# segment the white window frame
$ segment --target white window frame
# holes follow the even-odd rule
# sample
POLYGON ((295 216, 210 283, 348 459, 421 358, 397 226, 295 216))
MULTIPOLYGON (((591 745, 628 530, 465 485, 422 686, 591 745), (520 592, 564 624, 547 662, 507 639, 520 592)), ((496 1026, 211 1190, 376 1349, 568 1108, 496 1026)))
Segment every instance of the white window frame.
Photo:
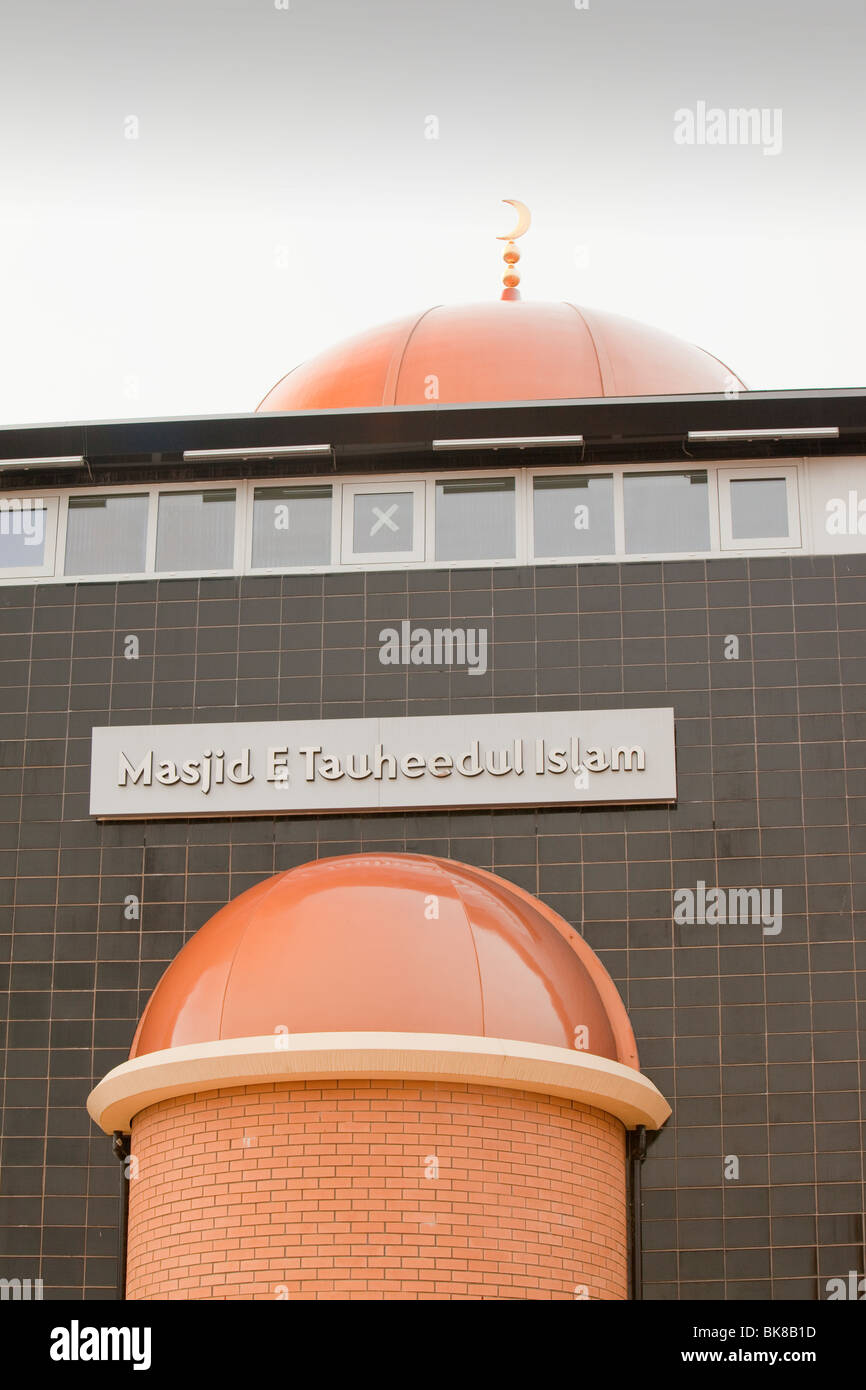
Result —
POLYGON ((726 552, 750 552, 755 549, 765 550, 769 549, 796 550, 802 547, 800 468, 797 463, 744 464, 737 466, 725 466, 717 468, 719 494, 720 548, 726 552), (784 479, 786 486, 788 533, 783 537, 752 537, 734 538, 733 533, 731 502, 731 483, 735 481, 753 481, 760 478, 769 479, 784 479))
MULTIPOLYGON (((685 460, 597 464, 578 467, 566 464, 457 470, 428 469, 404 474, 338 476, 318 474, 284 477, 170 482, 92 484, 80 489, 42 488, 37 496, 46 504, 46 543, 42 565, 0 570, 0 587, 30 581, 41 583, 92 583, 141 580, 225 577, 235 575, 320 574, 415 567, 426 569, 485 569, 596 563, 661 562, 735 555, 758 556, 769 554, 812 552, 810 497, 813 461, 789 456, 783 460, 731 460, 721 463, 685 460), (710 546, 706 551, 630 553, 625 552, 623 479, 630 474, 698 472, 707 472, 710 546), (435 555, 435 485, 444 480, 510 478, 514 479, 516 556, 500 559, 436 560, 435 555), (603 555, 534 557, 534 477, 541 475, 613 477, 615 551, 603 555), (252 569, 252 516, 254 488, 330 485, 332 489, 331 559, 325 564, 252 569), (78 575, 64 573, 69 498, 84 495, 120 496, 128 493, 148 497, 147 548, 143 571, 78 575), (233 566, 222 570, 155 570, 158 497, 173 492, 204 492, 215 489, 236 494, 233 566), (354 555, 352 548, 353 499, 360 492, 411 491, 415 502, 415 529, 412 551, 354 555), (733 541, 730 522, 730 481, 764 476, 787 478, 790 536, 733 541)), ((33 497, 33 491, 19 486, 3 494, 23 501, 33 497)))
POLYGON ((38 565, 7 567, 0 567, 0 580, 11 584, 20 579, 50 577, 54 575, 55 569, 59 500, 57 496, 44 493, 35 494, 31 492, 26 494, 8 492, 3 492, 4 499, 8 502, 17 499, 20 503, 38 501, 44 505, 45 519, 45 531, 42 563, 38 565))
POLYGON ((206 577, 221 577, 244 573, 244 551, 247 528, 247 484, 245 480, 230 479, 197 483, 193 481, 159 484, 118 484, 86 487, 58 497, 61 505, 56 548, 57 566, 55 577, 58 581, 82 583, 142 579, 206 577), (125 494, 147 496, 148 502, 145 565, 143 570, 80 575, 65 572, 65 551, 69 501, 71 496, 118 496, 125 494), (172 492, 203 492, 209 490, 233 491, 235 495, 235 519, 233 561, 231 568, 159 571, 155 568, 158 503, 160 494, 172 492))
POLYGON ((621 553, 616 548, 622 541, 622 527, 619 523, 618 490, 617 469, 611 466, 605 472, 603 466, 598 471, 591 467, 545 467, 530 469, 527 481, 527 500, 526 505, 528 537, 528 559, 530 563, 543 565, 595 563, 616 560, 621 553), (535 478, 552 476, 569 478, 610 479, 614 529, 614 550, 581 555, 537 556, 535 550, 535 478))
POLYGON ((248 494, 247 508, 248 524, 245 528, 243 552, 242 572, 260 576, 287 573, 297 574, 320 573, 342 568, 339 556, 341 499, 339 482, 332 477, 319 477, 310 478, 254 479, 245 484, 248 494), (330 552, 328 560, 323 564, 313 564, 287 567, 283 566, 253 567, 253 552, 254 504, 256 491, 309 487, 310 486, 329 487, 331 494, 330 552))
POLYGON ((341 490, 340 511, 342 526, 340 557, 342 565, 362 569, 372 566, 398 568, 413 564, 423 564, 426 557, 426 490, 424 477, 386 476, 376 481, 343 482, 341 490), (360 495, 395 493, 411 493, 413 497, 413 523, 412 548, 405 551, 362 552, 356 553, 354 549, 354 499, 360 495))
POLYGON ((531 534, 527 513, 528 509, 527 494, 529 488, 528 469, 493 468, 481 470, 438 471, 427 476, 428 504, 428 527, 427 550, 430 566, 437 569, 491 568, 512 567, 527 563, 531 545, 531 534), (514 479, 515 519, 515 553, 513 558, 450 560, 440 560, 436 558, 436 486, 441 483, 471 479, 507 479, 514 479))
POLYGON ((713 464, 700 461, 690 461, 678 462, 664 461, 651 463, 620 466, 618 472, 618 484, 615 480, 615 503, 617 522, 617 558, 630 561, 662 562, 672 560, 705 559, 720 551, 719 536, 717 470, 713 464), (626 549, 624 480, 628 475, 671 474, 686 474, 705 472, 707 477, 709 548, 684 551, 650 551, 646 552, 630 551, 626 549))
POLYGON ((193 480, 169 484, 161 484, 156 487, 152 496, 146 574, 162 578, 221 577, 243 573, 244 547, 247 529, 247 505, 248 489, 244 482, 228 480, 210 481, 206 483, 197 483, 193 480), (208 491, 231 491, 235 494, 234 515, 233 554, 231 566, 224 568, 156 570, 156 561, 159 497, 173 492, 186 493, 202 493, 208 491))
POLYGON ((127 571, 120 575, 114 575, 107 572, 95 572, 81 575, 71 571, 67 574, 65 553, 68 528, 69 502, 80 497, 99 496, 112 497, 125 495, 144 497, 147 502, 147 515, 145 523, 145 564, 148 559, 152 512, 152 495, 154 490, 151 484, 137 486, 99 487, 77 489, 62 499, 62 513, 58 530, 57 561, 57 575, 65 581, 76 582, 86 582, 123 577, 141 576, 148 571, 127 571))

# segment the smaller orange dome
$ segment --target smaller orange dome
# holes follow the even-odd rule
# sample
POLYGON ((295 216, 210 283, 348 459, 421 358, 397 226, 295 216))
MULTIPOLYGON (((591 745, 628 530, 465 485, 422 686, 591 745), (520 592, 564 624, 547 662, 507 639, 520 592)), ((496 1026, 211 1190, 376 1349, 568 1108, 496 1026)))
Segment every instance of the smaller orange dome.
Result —
POLYGON ((574 1049, 577 1029, 586 1029, 582 1044, 589 1053, 637 1068, 637 1051, 626 1011, 612 981, 591 948, 562 918, 527 892, 490 873, 448 860, 412 854, 361 854, 317 861, 269 878, 228 903, 189 940, 160 980, 142 1016, 130 1053, 132 1058, 179 1046, 287 1032, 294 1034, 362 1031, 447 1034, 517 1040, 574 1049))

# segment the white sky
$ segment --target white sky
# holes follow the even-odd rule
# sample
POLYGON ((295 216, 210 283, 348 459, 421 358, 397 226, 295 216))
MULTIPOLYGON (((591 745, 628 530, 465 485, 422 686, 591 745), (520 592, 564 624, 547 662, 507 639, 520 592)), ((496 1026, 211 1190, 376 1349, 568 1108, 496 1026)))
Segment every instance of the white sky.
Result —
POLYGON ((0 0, 0 423, 249 411, 286 370, 344 335, 433 304, 498 296, 502 245, 494 237, 512 224, 505 196, 529 203, 534 225, 521 243, 524 298, 564 299, 625 313, 690 339, 720 356, 754 388, 866 386, 863 153, 866 10, 861 1, 731 0, 724 8, 704 0, 595 0, 582 12, 569 0, 442 0, 435 6, 398 0, 291 0, 288 12, 268 0, 44 0, 0 0), (756 106, 782 110, 783 152, 767 158, 758 147, 681 147, 673 141, 674 111, 701 102, 722 107, 756 106), (425 140, 425 118, 439 119, 439 140, 425 140), (123 135, 130 114, 141 123, 137 141, 123 135))

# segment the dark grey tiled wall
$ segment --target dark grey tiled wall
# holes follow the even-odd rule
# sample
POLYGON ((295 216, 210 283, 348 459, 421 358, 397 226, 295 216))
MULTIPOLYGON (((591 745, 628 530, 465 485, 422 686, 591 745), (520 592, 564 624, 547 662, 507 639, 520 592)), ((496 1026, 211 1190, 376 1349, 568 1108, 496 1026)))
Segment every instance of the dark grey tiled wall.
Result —
POLYGON ((92 1081, 123 1059, 146 996, 184 941, 225 901, 265 876, 312 858, 369 848, 425 851, 488 867, 540 895, 582 931, 615 977, 631 1013, 644 1065, 675 1106, 643 1169, 646 1297, 817 1298, 827 1279, 864 1266, 861 1070, 866 992, 866 556, 571 567, 2 588, 0 594, 0 980, 4 1018, 0 1276, 44 1277, 47 1296, 112 1297, 116 1278, 119 1166, 83 1109, 92 1081), (676 709, 680 800, 676 807, 97 825, 88 818, 89 735, 92 724, 659 705, 676 709), (378 630, 407 617, 420 624, 491 625, 490 674, 382 667, 378 660, 378 630), (772 938, 755 926, 672 926, 672 890, 708 883, 784 889, 784 928, 772 938), (143 898, 141 921, 125 921, 122 900, 131 892, 143 898), (123 638, 139 636, 140 660, 123 659, 123 638), (740 660, 724 659, 725 635, 740 637, 740 660), (725 1155, 739 1157, 739 1179, 723 1179, 725 1155))

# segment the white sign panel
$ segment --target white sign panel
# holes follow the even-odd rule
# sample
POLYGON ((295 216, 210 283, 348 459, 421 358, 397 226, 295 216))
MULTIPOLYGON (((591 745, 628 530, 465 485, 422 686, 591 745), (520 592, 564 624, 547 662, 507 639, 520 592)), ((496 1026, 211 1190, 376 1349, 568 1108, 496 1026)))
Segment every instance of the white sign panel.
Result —
POLYGON ((316 721, 102 727, 93 729, 90 814, 100 818, 309 814, 451 808, 666 802, 677 798, 672 708, 316 721))

